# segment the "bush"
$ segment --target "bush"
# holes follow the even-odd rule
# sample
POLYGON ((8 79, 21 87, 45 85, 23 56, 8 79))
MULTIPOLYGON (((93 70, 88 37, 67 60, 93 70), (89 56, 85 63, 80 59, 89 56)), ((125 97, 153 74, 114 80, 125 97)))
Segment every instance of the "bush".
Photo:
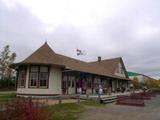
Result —
POLYGON ((15 89, 15 79, 3 79, 5 80, 0 79, 0 89, 15 89))
POLYGON ((0 116, 1 120, 49 120, 51 116, 51 113, 47 110, 48 109, 44 107, 44 104, 37 102, 33 102, 32 99, 28 98, 17 98, 14 102, 9 104, 9 105, 6 106, 6 111, 2 112, 1 112, 0 116))

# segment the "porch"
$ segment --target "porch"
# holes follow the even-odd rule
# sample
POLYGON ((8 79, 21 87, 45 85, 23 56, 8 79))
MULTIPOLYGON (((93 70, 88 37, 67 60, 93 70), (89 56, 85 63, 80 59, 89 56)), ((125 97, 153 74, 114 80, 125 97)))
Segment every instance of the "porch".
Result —
POLYGON ((74 94, 91 94, 95 95, 98 94, 100 89, 102 89, 101 95, 102 94, 106 94, 115 93, 124 92, 128 90, 128 86, 129 82, 127 80, 115 78, 113 77, 104 76, 88 73, 78 71, 70 70, 63 70, 62 73, 62 93, 63 95, 74 94))

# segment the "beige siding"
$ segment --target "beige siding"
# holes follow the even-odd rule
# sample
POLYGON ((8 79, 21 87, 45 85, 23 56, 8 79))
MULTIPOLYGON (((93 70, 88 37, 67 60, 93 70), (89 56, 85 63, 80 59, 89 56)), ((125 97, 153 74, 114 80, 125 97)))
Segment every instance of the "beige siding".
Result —
POLYGON ((122 77, 127 77, 125 75, 125 71, 123 69, 121 72, 122 67, 123 68, 121 63, 119 63, 115 72, 115 75, 122 77))
POLYGON ((49 88, 45 89, 35 88, 28 88, 29 72, 29 66, 27 69, 27 73, 26 84, 25 88, 19 88, 17 89, 17 93, 22 94, 61 94, 61 79, 62 73, 60 68, 52 67, 50 69, 49 84, 49 88))

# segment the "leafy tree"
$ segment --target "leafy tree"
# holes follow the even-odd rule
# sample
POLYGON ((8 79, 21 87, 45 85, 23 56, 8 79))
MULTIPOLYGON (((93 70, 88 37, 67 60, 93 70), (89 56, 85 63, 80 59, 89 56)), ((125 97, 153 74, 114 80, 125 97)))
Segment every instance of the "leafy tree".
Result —
POLYGON ((10 66, 14 61, 16 57, 16 53, 12 52, 14 53, 11 53, 9 45, 6 45, 0 54, 0 70, 2 74, 2 80, 6 79, 10 79, 12 74, 13 70, 10 66))
POLYGON ((159 88, 160 86, 160 81, 159 80, 151 79, 146 79, 144 83, 148 88, 159 88))
POLYGON ((132 83, 135 89, 139 89, 140 88, 140 84, 137 77, 134 77, 131 83, 132 83))

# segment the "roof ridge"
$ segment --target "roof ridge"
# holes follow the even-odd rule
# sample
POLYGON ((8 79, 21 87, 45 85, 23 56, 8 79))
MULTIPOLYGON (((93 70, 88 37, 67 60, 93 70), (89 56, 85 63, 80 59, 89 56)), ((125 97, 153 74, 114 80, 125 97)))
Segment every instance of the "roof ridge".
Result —
MULTIPOLYGON (((100 60, 103 62, 104 61, 108 61, 116 59, 122 59, 122 57, 114 57, 116 58, 112 58, 100 60)), ((87 62, 90 63, 99 62, 97 61, 89 61, 91 62, 87 62)))
POLYGON ((88 62, 81 60, 68 56, 57 53, 54 54, 61 56, 74 60, 85 63, 89 64, 88 63, 88 62))

